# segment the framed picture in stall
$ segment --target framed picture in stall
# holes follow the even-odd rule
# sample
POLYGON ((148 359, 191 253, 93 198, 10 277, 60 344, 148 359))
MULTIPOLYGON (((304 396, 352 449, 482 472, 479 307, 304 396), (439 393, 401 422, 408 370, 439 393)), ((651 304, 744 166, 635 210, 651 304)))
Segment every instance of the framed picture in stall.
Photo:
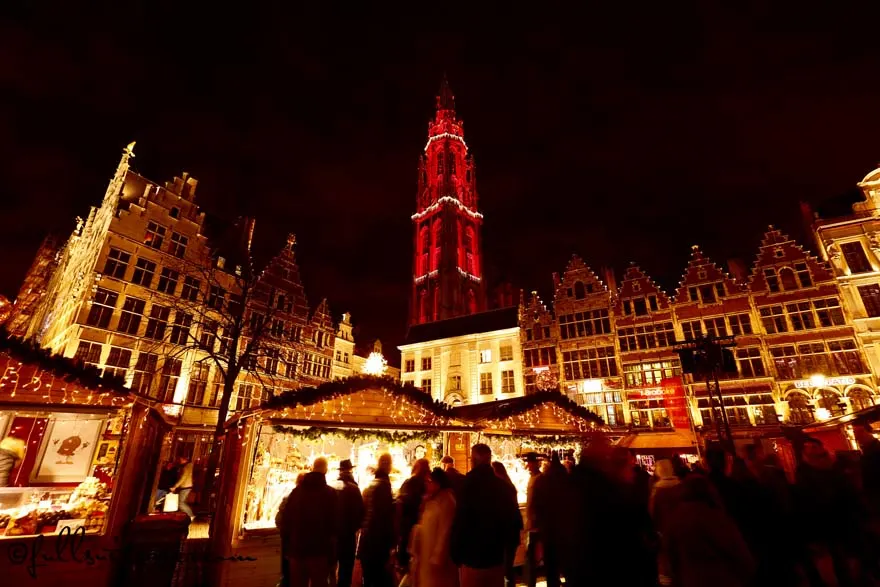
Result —
POLYGON ((83 481, 88 475, 104 421, 95 419, 61 418, 50 420, 38 455, 33 482, 66 483, 78 483, 83 481))

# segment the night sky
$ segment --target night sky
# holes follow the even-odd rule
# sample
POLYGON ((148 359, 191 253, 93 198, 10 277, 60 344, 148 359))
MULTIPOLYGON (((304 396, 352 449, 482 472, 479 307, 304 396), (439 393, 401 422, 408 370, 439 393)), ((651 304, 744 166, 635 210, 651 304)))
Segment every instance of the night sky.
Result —
POLYGON ((6 15, 0 23, 0 246, 4 260, 0 291, 12 299, 43 235, 52 229, 70 233, 74 218, 99 202, 125 144, 137 140, 135 170, 158 183, 186 170, 200 181, 196 198, 209 212, 257 217, 255 255, 264 260, 282 245, 287 231, 298 234, 297 253, 311 307, 326 296, 335 315, 351 310, 364 342, 380 336, 391 347, 405 336, 418 160, 442 75, 447 72, 477 167, 489 284, 505 281, 551 298, 551 277, 576 252, 595 268, 612 264, 619 273, 633 260, 669 289, 680 279, 691 245, 698 244, 718 262, 737 256, 752 262, 763 231, 770 222, 792 232, 800 229, 798 201, 845 211, 856 183, 880 161, 880 52, 872 3, 744 3, 734 11, 713 8, 714 2, 595 2, 576 13, 556 11, 553 3, 529 4, 527 13, 513 14, 508 4, 464 8, 448 2, 420 5, 421 14, 392 7, 369 9, 363 3, 337 4, 337 14, 313 14, 298 6, 256 8, 250 3, 149 3, 169 8, 147 9, 135 2, 114 3, 113 11, 90 12, 80 2, 6 15))

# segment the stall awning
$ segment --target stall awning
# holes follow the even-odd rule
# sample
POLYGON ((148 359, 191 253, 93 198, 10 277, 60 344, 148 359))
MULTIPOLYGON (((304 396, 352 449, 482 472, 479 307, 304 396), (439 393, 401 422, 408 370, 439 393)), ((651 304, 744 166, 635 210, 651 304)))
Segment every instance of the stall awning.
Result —
POLYGON ((675 431, 671 432, 655 432, 635 433, 624 437, 619 441, 618 446, 634 449, 653 450, 661 449, 664 450, 673 450, 678 449, 687 452, 695 451, 696 443, 694 437, 691 433, 683 431, 675 431))
POLYGON ((510 399, 462 406, 451 409, 453 413, 459 419, 471 423, 479 430, 517 434, 581 434, 598 430, 603 424, 602 419, 582 406, 578 405, 559 392, 547 391, 510 399))

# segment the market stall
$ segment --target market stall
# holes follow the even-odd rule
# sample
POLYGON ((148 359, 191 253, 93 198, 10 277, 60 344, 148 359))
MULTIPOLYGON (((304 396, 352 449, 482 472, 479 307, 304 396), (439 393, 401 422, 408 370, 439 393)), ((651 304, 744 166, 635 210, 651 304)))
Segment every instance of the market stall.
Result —
POLYGON ((392 486, 396 490, 409 475, 413 461, 425 457, 436 466, 442 456, 442 433, 450 431, 470 431, 470 427, 456 420, 447 406, 433 401, 429 395, 411 386, 404 386, 389 378, 361 376, 286 393, 272 399, 259 409, 241 414, 230 420, 224 450, 217 518, 212 529, 212 542, 217 554, 247 556, 259 560, 219 566, 220 574, 213 583, 217 585, 230 585, 247 575, 253 584, 273 584, 277 581, 278 541, 274 521, 280 502, 293 488, 299 475, 308 470, 315 458, 324 456, 329 463, 328 483, 335 480, 341 459, 350 459, 355 467, 354 475, 363 490, 372 480, 372 469, 381 453, 388 452, 393 457, 392 486))
POLYGON ((598 434, 604 434, 604 424, 601 418, 558 392, 548 391, 511 399, 456 407, 451 410, 454 417, 469 423, 475 428, 470 443, 483 442, 489 445, 493 452, 493 459, 503 463, 516 487, 521 506, 525 504, 529 475, 521 456, 530 452, 548 454, 552 451, 577 454, 582 444, 598 434))
MULTIPOLYGON (((120 484, 129 487, 132 478, 123 469, 122 455, 130 432, 132 412, 137 412, 133 398, 118 380, 103 377, 97 372, 0 334, 0 450, 14 458, 12 470, 0 470, 0 546, 11 552, 27 548, 39 534, 52 541, 61 533, 82 533, 85 539, 79 544, 80 553, 111 550, 112 536, 118 536, 122 527, 137 509, 137 496, 129 491, 118 491, 120 484)), ((41 569, 38 578, 50 584, 72 568, 60 560, 41 569)), ((106 585, 112 571, 111 565, 96 562, 90 565, 91 579, 106 585)), ((13 577, 38 574, 11 558, 3 557, 13 577)))

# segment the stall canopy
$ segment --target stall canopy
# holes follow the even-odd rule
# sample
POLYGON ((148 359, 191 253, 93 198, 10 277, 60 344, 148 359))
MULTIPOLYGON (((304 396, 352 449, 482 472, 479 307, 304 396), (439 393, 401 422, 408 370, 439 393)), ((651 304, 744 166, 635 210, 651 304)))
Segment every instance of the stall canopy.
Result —
POLYGON ((658 432, 631 434, 624 437, 619 441, 618 446, 643 451, 650 452, 678 451, 691 453, 696 452, 696 442, 693 434, 688 431, 672 431, 668 432, 658 432))
POLYGON ((539 436, 577 436, 600 431, 604 428, 604 421, 592 412, 578 405, 565 396, 556 391, 546 391, 512 399, 455 407, 451 411, 454 416, 473 425, 476 430, 489 434, 501 434, 539 436))

